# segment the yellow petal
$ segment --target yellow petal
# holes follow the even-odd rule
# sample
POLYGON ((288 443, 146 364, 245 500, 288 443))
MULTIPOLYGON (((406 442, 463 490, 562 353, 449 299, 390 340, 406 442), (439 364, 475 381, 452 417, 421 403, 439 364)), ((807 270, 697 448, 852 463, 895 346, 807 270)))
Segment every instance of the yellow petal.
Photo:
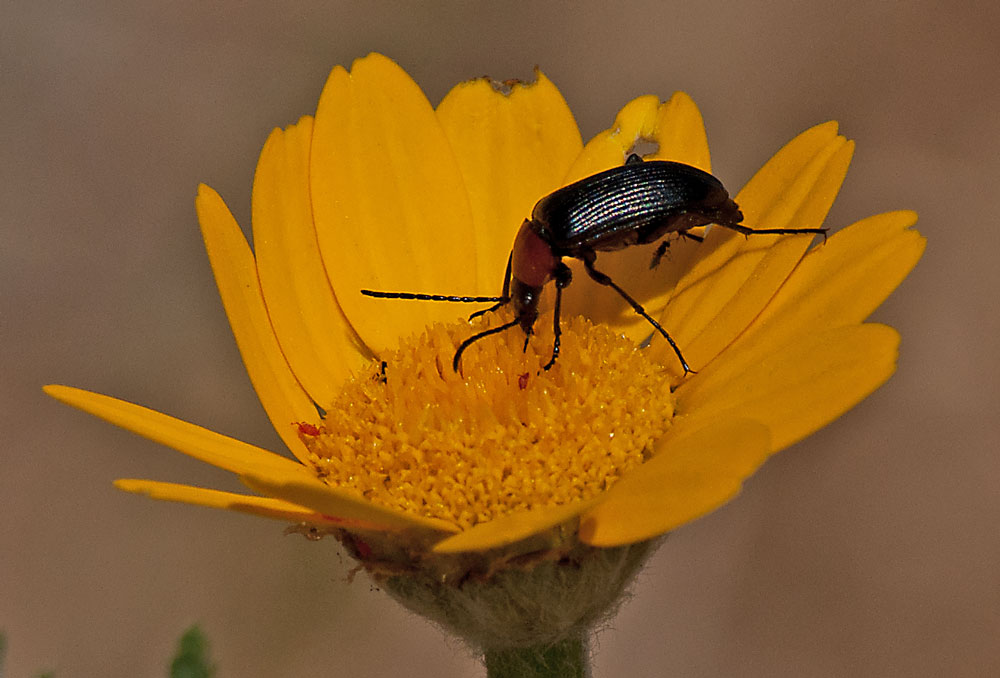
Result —
POLYGON ((916 222, 917 214, 907 211, 898 211, 870 217, 834 234, 825 245, 815 247, 807 254, 749 330, 731 349, 737 352, 753 351, 753 345, 759 342, 783 343, 806 328, 813 330, 859 323, 878 307, 912 270, 924 251, 926 239, 910 227, 916 222))
POLYGON ((235 473, 268 473, 280 471, 293 474, 302 474, 306 472, 304 467, 289 459, 260 448, 144 407, 107 396, 71 387, 56 385, 49 385, 43 388, 51 397, 154 441, 173 448, 196 459, 235 473))
POLYGON ((541 71, 536 70, 536 82, 528 84, 513 83, 508 94, 501 93, 487 77, 462 83, 453 88, 437 107, 437 115, 463 175, 469 196, 476 239, 480 288, 499 294, 509 253, 517 230, 540 198, 561 186, 571 162, 580 154, 582 143, 574 118, 560 92, 541 71))
MULTIPOLYGON (((570 171, 570 178, 575 180, 621 164, 638 140, 656 143, 656 151, 648 158, 681 162, 710 171, 710 159, 706 134, 701 114, 689 96, 678 91, 662 105, 655 96, 640 97, 627 104, 617 115, 613 127, 597 135, 589 142, 570 171)), ((649 266, 658 243, 598 255, 598 267, 648 309, 662 309, 670 293, 697 250, 694 242, 680 241, 672 244, 669 255, 657 269, 651 271, 649 266)), ((652 330, 649 324, 612 290, 592 282, 580 266, 574 266, 574 285, 565 295, 564 304, 567 315, 581 314, 623 333, 637 343, 648 337, 652 330)))
POLYGON ((733 419, 718 421, 690 434, 669 436, 659 445, 653 458, 631 472, 608 491, 603 501, 582 517, 579 532, 581 540, 594 546, 611 547, 650 539, 691 521, 721 506, 738 494, 743 480, 751 475, 770 455, 768 430, 764 425, 750 420, 733 419))
MULTIPOLYGON (((829 161, 832 155, 848 142, 838 134, 838 124, 834 121, 828 121, 802 132, 780 149, 751 179, 736 197, 748 225, 764 227, 778 228, 788 224, 791 217, 807 197, 823 164, 829 161), (776 211, 784 215, 780 219, 776 211)), ((800 226, 822 226, 822 217, 812 223, 804 223, 800 226)), ((837 188, 844 177, 833 175, 837 188)), ((834 198, 837 189, 833 189, 834 198)))
POLYGON ((219 195, 211 188, 201 184, 196 202, 197 211, 205 244, 225 310, 250 379, 272 424, 290 450, 301 459, 307 459, 307 453, 296 433, 294 422, 315 420, 317 416, 314 405, 292 373, 273 332, 261 292, 255 261, 243 233, 219 195))
MULTIPOLYGON (((743 222, 758 228, 813 228, 822 226, 846 176, 855 147, 854 142, 838 136, 823 148, 787 186, 787 190, 771 203, 763 203, 752 196, 753 187, 760 183, 774 184, 778 182, 768 172, 768 166, 762 167, 763 178, 758 181, 757 176, 734 198, 740 206, 746 205, 743 222), (754 214, 759 208, 760 214, 754 214)), ((739 241, 740 235, 730 231, 729 237, 739 241)))
POLYGON ((241 480, 253 490, 269 496, 276 497, 338 519, 362 522, 389 530, 408 530, 430 538, 435 538, 458 531, 453 525, 439 520, 417 516, 377 505, 349 492, 329 486, 310 476, 294 473, 271 473, 267 474, 249 473, 241 476, 241 480))
POLYGON ((155 499, 236 511, 253 515, 291 522, 302 522, 319 525, 340 525, 341 522, 313 511, 282 500, 227 492, 179 484, 139 479, 118 479, 113 483, 117 488, 127 492, 144 495, 155 499))
POLYGON ((613 126, 598 134, 588 142, 568 173, 565 184, 622 164, 637 143, 645 141, 655 145, 655 151, 647 156, 651 159, 670 160, 691 165, 710 172, 710 156, 702 116, 691 98, 683 92, 675 92, 671 99, 662 103, 653 95, 640 96, 626 104, 617 114, 613 126))
POLYGON ((637 141, 648 139, 652 136, 660 107, 660 100, 655 95, 644 95, 630 101, 617 114, 614 123, 610 128, 599 133, 587 143, 567 174, 564 183, 568 184, 594 174, 623 164, 627 153, 637 141))
POLYGON ((319 244, 327 273, 344 313, 367 345, 377 352, 395 345, 400 337, 419 332, 433 321, 451 321, 470 313, 463 305, 375 299, 361 296, 360 289, 455 294, 496 293, 494 282, 489 292, 478 290, 472 215, 463 181, 449 144, 426 97, 404 71, 384 56, 373 54, 354 62, 351 74, 339 66, 331 73, 318 104, 311 156, 311 194, 319 244))
POLYGON ((702 116, 693 99, 684 92, 675 92, 670 99, 659 107, 652 140, 658 145, 658 151, 650 157, 655 159, 675 161, 690 165, 711 173, 709 146, 702 116))
POLYGON ((331 403, 345 379, 371 359, 340 309, 328 280, 319 254, 309 195, 308 168, 313 119, 306 117, 285 130, 275 129, 265 144, 258 163, 253 186, 253 234, 256 263, 268 315, 281 348, 294 374, 314 401, 325 406, 331 403))
MULTIPOLYGON (((745 236, 717 226, 710 230, 696 260, 677 285, 661 318, 661 323, 674 337, 692 368, 699 370, 736 338, 762 310, 799 261, 814 238, 809 235, 772 236, 764 235, 745 236)), ((844 178, 854 146, 838 135, 834 124, 826 124, 807 131, 789 143, 764 166, 736 199, 747 215, 744 221, 751 227, 772 228, 803 228, 820 226, 844 178)), ((666 360, 676 374, 682 373, 679 364, 670 358, 671 349, 655 336, 652 352, 666 360)))
POLYGON ((541 533, 549 529, 573 519, 596 503, 597 499, 586 501, 576 502, 572 504, 509 514, 494 520, 478 524, 472 528, 438 542, 433 550, 440 553, 453 553, 471 551, 482 551, 511 544, 541 533))
POLYGON ((838 327, 795 338, 786 344, 768 344, 767 350, 753 353, 730 350, 702 372, 682 383, 677 390, 677 416, 705 425, 738 417, 752 418, 770 427, 773 450, 782 449, 831 422, 866 397, 894 373, 900 335, 893 329, 878 323, 838 327))

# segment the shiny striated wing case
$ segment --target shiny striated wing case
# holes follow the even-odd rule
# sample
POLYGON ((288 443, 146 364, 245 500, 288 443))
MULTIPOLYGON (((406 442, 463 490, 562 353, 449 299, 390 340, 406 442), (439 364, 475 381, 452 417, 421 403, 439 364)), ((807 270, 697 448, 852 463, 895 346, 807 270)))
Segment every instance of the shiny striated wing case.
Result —
POLYGON ((633 161, 596 174, 564 187, 541 199, 532 210, 533 229, 551 245, 554 253, 560 256, 576 256, 584 250, 608 251, 655 241, 667 233, 684 230, 709 223, 740 223, 742 215, 720 182, 712 175, 692 166, 670 161, 633 161))

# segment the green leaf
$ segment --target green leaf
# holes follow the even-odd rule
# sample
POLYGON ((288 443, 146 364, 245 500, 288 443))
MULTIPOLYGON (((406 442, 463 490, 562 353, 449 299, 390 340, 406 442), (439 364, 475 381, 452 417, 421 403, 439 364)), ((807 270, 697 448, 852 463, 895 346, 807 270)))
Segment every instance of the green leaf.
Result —
POLYGON ((211 664, 208 654, 208 641, 198 626, 194 625, 185 631, 178 644, 178 650, 171 663, 170 678, 211 678, 214 674, 214 668, 211 664))
MULTIPOLYGON (((6 657, 7 645, 6 636, 2 633, 0 633, 0 678, 4 678, 6 674, 4 667, 6 657)), ((54 672, 46 672, 44 673, 38 674, 37 678, 54 678, 54 672)))

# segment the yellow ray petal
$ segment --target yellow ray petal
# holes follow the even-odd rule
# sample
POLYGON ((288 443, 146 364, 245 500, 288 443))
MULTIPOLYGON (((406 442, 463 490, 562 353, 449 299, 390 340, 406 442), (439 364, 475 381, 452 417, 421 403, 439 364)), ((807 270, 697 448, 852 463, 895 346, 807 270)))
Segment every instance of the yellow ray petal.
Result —
POLYGON ((675 92, 670 99, 659 107, 652 140, 658 144, 658 150, 651 158, 661 160, 668 160, 685 163, 711 173, 710 152, 702 115, 691 97, 683 92, 675 92))
POLYGON ((436 544, 433 550, 440 553, 454 553, 470 551, 482 551, 511 544, 525 539, 571 520, 595 504, 598 499, 576 502, 572 504, 509 514, 492 521, 481 523, 468 530, 447 538, 436 544))
MULTIPOLYGON (((648 158, 681 162, 710 171, 710 156, 702 116, 691 98, 683 92, 677 92, 664 104, 653 96, 639 97, 628 104, 618 113, 613 127, 595 136, 587 145, 569 173, 574 180, 620 164, 636 142, 643 140, 655 143, 658 149, 648 158)), ((641 303, 651 309, 662 309, 675 285, 697 250, 693 242, 681 241, 672 245, 668 258, 653 272, 649 268, 657 243, 599 255, 598 267, 641 303)), ((591 281, 580 267, 574 267, 574 286, 564 297, 567 315, 583 314, 597 322, 609 325, 639 343, 653 330, 622 298, 608 288, 601 288, 591 281)))
POLYGON ((487 77, 462 83, 453 88, 437 107, 437 115, 463 175, 470 199, 476 239, 480 288, 499 294, 507 259, 517 230, 540 198, 561 186, 570 165, 582 150, 582 141, 575 120, 560 92, 541 71, 536 70, 536 82, 528 84, 513 83, 508 94, 501 93, 487 77))
POLYGON ((327 272, 344 313, 365 343, 377 352, 396 345, 399 337, 421 331, 433 321, 451 321, 469 313, 463 305, 370 299, 359 294, 361 289, 457 294, 495 293, 495 282, 487 292, 478 289, 472 216, 463 181, 449 144, 426 97, 405 72, 386 57, 374 54, 354 62, 351 74, 339 66, 333 70, 321 95, 316 116, 311 157, 311 194, 319 244, 327 272))
MULTIPOLYGON (((846 176, 855 146, 854 142, 839 135, 821 150, 787 186, 786 190, 770 203, 764 203, 753 196, 753 188, 760 184, 772 184, 779 182, 766 165, 734 198, 744 211, 744 223, 759 228, 813 228, 822 226, 846 176)), ((738 241, 741 235, 729 231, 730 238, 738 241)), ((781 167, 773 174, 782 175, 781 167)))
POLYGON ((813 249, 802 261, 765 310, 717 362, 709 365, 690 386, 684 384, 677 393, 700 392, 704 395, 712 388, 725 389, 734 375, 759 363, 777 352, 776 347, 796 344, 805 334, 862 322, 908 274, 922 254, 926 240, 917 232, 908 228, 916 222, 916 213, 901 211, 874 216, 857 223, 833 235, 827 244, 813 249))
POLYGON ((807 328, 815 330, 861 322, 884 301, 912 270, 924 251, 926 239, 910 227, 916 222, 917 214, 907 211, 898 211, 870 217, 834 234, 825 245, 815 247, 807 254, 746 334, 731 349, 738 352, 753 351, 752 345, 759 342, 784 343, 807 328))
POLYGON ((579 156, 572 165, 563 183, 568 184, 594 174, 623 164, 627 153, 637 141, 652 137, 660 105, 658 97, 651 95, 643 95, 627 103, 617 114, 611 127, 599 133, 587 142, 579 156))
MULTIPOLYGON (((772 243, 757 243, 758 249, 735 254, 727 263, 709 276, 690 283, 690 271, 682 278, 662 313, 661 324, 672 336, 692 368, 699 371, 745 329, 784 281, 809 244, 809 236, 789 236, 772 243)), ((650 347, 651 357, 662 360, 678 378, 683 371, 671 348, 657 334, 650 347)), ((648 311, 656 317, 658 311, 655 307, 648 311)), ((711 246, 708 240, 701 247, 711 246)))
MULTIPOLYGON (((734 197, 744 215, 744 223, 753 228, 820 227, 845 175, 853 152, 853 143, 838 135, 836 122, 828 122, 813 127, 796 136, 775 154, 734 197)), ((743 250, 759 250, 776 241, 779 236, 756 236, 749 238, 728 229, 716 228, 709 235, 708 246, 701 249, 702 255, 689 273, 687 280, 698 280, 716 270, 743 250)))
POLYGON ((608 547, 637 542, 655 537, 710 512, 732 499, 739 491, 744 479, 750 476, 769 456, 769 436, 766 426, 750 420, 722 420, 686 435, 673 435, 663 440, 653 458, 627 475, 606 493, 603 501, 582 517, 579 532, 581 540, 594 546, 608 547))
POLYGON ((710 156, 702 116, 691 98, 683 92, 675 92, 671 99, 662 103, 653 95, 641 96, 627 103, 617 114, 613 125, 590 140, 570 169, 565 184, 622 164, 626 156, 638 142, 645 141, 655 144, 656 149, 648 159, 670 160, 692 165, 710 172, 710 156))
POLYGON ((450 524, 436 519, 422 517, 380 506, 351 493, 325 484, 313 477, 295 473, 267 474, 250 473, 241 476, 241 480, 252 489, 266 495, 283 499, 297 505, 309 508, 325 515, 344 520, 358 521, 390 530, 408 530, 433 538, 456 532, 457 528, 450 524))
POLYGON ((764 353, 759 352, 749 356, 739 351, 729 351, 702 372, 681 384, 677 391, 677 416, 705 425, 735 417, 748 417, 766 424, 771 431, 773 450, 780 450, 828 424, 866 397, 894 373, 900 335, 893 329, 876 323, 833 328, 805 336, 799 335, 784 345, 774 344, 764 353))
POLYGON ((296 433, 293 422, 315 420, 317 416, 314 405, 292 373, 274 335, 260 289, 255 261, 242 231, 219 195, 208 186, 200 185, 196 206, 203 237, 225 310, 250 379, 272 424, 290 450, 301 459, 307 459, 307 453, 296 433))
POLYGON ((265 473, 280 472, 302 474, 306 472, 304 467, 288 458, 147 408, 100 394, 62 385, 49 385, 43 388, 51 397, 154 441, 170 447, 204 462, 235 473, 265 473))
POLYGON ((212 508, 231 510, 258 516, 297 523, 302 522, 319 525, 342 525, 342 522, 330 517, 279 499, 253 496, 172 483, 138 479, 118 479, 113 483, 117 488, 127 492, 144 495, 154 499, 184 503, 212 508))
MULTIPOLYGON (((746 236, 718 227, 710 230, 706 240, 699 249, 699 256, 677 285, 660 321, 673 335, 691 366, 697 371, 704 366, 738 336, 761 311, 800 260, 814 237, 808 235, 776 236, 764 235, 746 236)), ((737 198, 748 217, 743 221, 753 228, 800 228, 820 226, 845 176, 854 145, 836 134, 836 125, 828 124, 809 130, 790 142, 763 167, 737 198)), ((671 352, 666 343, 654 337, 653 353, 668 360, 671 352)), ((678 376, 681 370, 675 359, 668 363, 678 376)))
POLYGON ((281 348, 294 374, 314 401, 325 406, 332 402, 344 380, 371 358, 341 311, 329 283, 319 254, 310 201, 308 169, 313 119, 305 117, 285 130, 275 129, 265 144, 258 163, 253 186, 253 232, 256 263, 268 315, 281 348))

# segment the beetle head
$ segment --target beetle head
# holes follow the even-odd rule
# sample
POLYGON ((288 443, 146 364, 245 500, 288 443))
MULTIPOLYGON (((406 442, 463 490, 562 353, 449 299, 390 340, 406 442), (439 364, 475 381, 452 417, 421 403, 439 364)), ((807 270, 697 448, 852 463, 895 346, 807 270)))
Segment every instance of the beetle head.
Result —
POLYGON ((542 291, 542 287, 528 285, 516 277, 512 277, 510 295, 515 317, 526 336, 533 334, 533 327, 537 319, 539 299, 542 291))

